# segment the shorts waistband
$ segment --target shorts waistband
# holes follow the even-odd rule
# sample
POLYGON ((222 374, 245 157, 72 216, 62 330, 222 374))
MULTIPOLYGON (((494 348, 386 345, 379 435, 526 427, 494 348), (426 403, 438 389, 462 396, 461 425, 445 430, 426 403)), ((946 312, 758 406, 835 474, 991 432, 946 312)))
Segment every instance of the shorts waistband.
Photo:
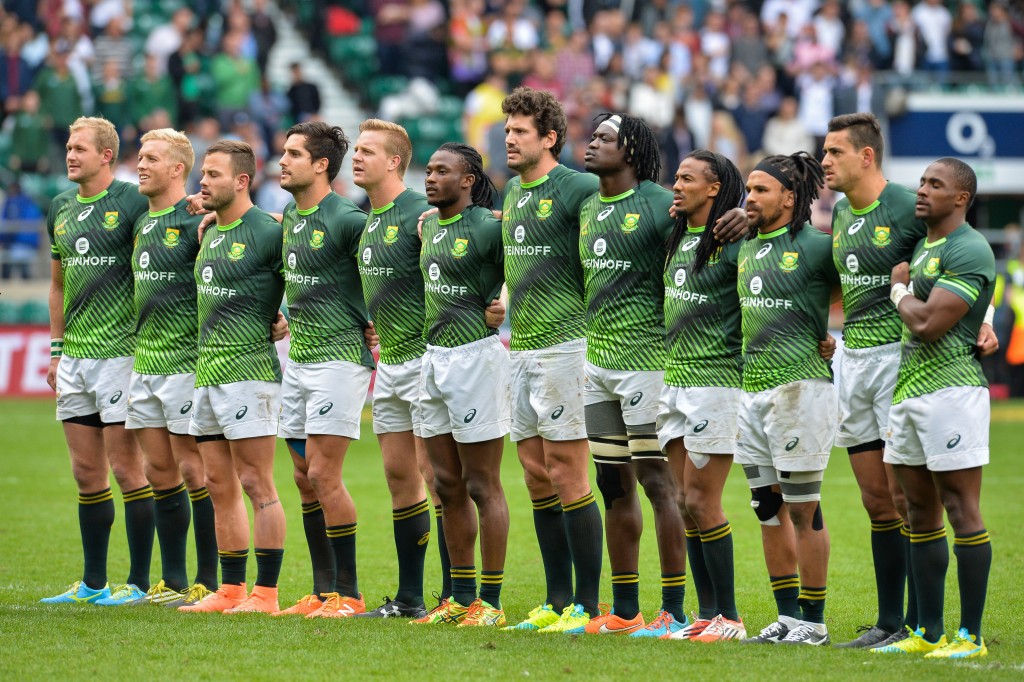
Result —
POLYGON ((582 337, 546 347, 534 349, 510 350, 511 356, 522 355, 528 355, 532 356, 542 354, 573 354, 586 350, 586 339, 582 337))
POLYGON ((496 346, 503 347, 501 340, 496 334, 482 339, 458 346, 449 348, 450 347, 427 345, 427 352, 436 357, 462 357, 476 355, 486 351, 496 346))
POLYGON ((843 348, 843 357, 852 361, 859 362, 873 361, 879 358, 886 357, 899 357, 901 344, 897 342, 876 346, 861 348, 843 348))

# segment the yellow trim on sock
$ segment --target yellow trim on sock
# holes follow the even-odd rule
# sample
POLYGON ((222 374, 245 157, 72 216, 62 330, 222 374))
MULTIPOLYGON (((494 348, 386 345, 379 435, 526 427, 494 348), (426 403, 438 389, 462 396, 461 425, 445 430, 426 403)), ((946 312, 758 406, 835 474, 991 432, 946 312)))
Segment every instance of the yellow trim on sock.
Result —
POLYGON ((402 511, 393 510, 392 517, 394 521, 404 520, 428 512, 430 507, 426 499, 425 498, 422 502, 402 511))
POLYGON ((203 487, 194 491, 189 491, 190 501, 195 502, 208 498, 210 496, 207 488, 203 487))
POLYGON ((898 518, 893 520, 887 521, 871 522, 871 532, 888 532, 904 528, 903 520, 898 518))
POLYGON ((718 529, 713 529, 706 533, 701 533, 700 538, 702 543, 708 543, 716 541, 731 535, 731 524, 727 523, 718 529))
POLYGON ((338 538, 351 536, 356 534, 357 524, 351 524, 344 526, 327 528, 325 531, 327 538, 338 538))
POLYGON ((577 500, 568 503, 562 506, 563 512, 574 511, 587 506, 596 500, 592 491, 577 500))
POLYGON ((911 543, 915 544, 940 540, 947 537, 947 532, 944 527, 937 530, 923 533, 918 533, 910 532, 909 539, 911 543))

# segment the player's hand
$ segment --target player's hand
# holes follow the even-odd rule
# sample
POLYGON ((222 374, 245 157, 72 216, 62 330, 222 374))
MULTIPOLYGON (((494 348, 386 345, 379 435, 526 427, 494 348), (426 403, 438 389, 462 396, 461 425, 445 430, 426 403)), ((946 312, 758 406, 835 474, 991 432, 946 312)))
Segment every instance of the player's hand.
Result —
POLYGON ((679 214, 676 210, 674 203, 669 207, 669 214, 671 218, 675 220, 679 218, 679 214))
POLYGON ((216 214, 211 212, 211 213, 206 213, 198 226, 198 240, 201 242, 206 229, 216 221, 216 214))
POLYGON ((367 327, 364 328, 364 341, 369 351, 379 345, 379 338, 377 334, 373 323, 369 322, 367 327))
POLYGON ((417 232, 420 239, 422 240, 422 230, 423 222, 428 218, 438 212, 438 210, 436 207, 432 207, 424 212, 418 217, 417 228, 417 232))
POLYGON ((60 356, 51 358, 46 378, 46 382, 52 390, 56 391, 56 377, 58 365, 59 365, 60 356))
POLYGON ((745 210, 739 207, 732 209, 725 214, 717 221, 713 228, 713 232, 716 239, 722 243, 732 243, 738 241, 746 236, 748 232, 748 227, 745 210))
POLYGON ((484 312, 486 326, 495 329, 499 328, 506 318, 506 307, 500 298, 494 298, 484 312))
POLYGON ((837 345, 836 339, 831 334, 827 334, 825 339, 820 341, 819 342, 818 350, 821 357, 826 361, 831 361, 835 353, 837 345))
POLYGON ((988 324, 982 324, 980 328, 977 344, 981 357, 989 356, 995 353, 999 348, 999 342, 992 326, 988 324))
POLYGON ((909 263, 904 261, 897 264, 892 268, 890 286, 900 283, 907 285, 910 283, 909 267, 909 263))
POLYGON ((191 215, 204 215, 211 212, 202 206, 202 197, 200 193, 195 194, 185 196, 187 202, 186 209, 191 215))
POLYGON ((271 327, 271 340, 275 343, 284 339, 289 335, 289 325, 287 320, 281 311, 278 310, 277 317, 271 327))

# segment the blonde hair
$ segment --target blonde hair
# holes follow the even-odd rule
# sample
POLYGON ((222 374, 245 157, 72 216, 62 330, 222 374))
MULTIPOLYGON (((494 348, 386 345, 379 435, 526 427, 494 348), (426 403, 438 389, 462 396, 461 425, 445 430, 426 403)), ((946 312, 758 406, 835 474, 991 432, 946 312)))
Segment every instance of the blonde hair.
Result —
POLYGON ((381 119, 367 119, 360 124, 359 132, 372 131, 378 131, 384 133, 384 144, 385 152, 390 156, 400 156, 400 161, 397 171, 400 178, 404 178, 405 173, 410 165, 412 152, 412 144, 407 130, 399 124, 381 119))
POLYGON ((73 134, 81 130, 92 130, 94 142, 101 153, 108 148, 113 152, 109 164, 112 168, 119 160, 119 138, 116 129, 112 123, 103 117, 79 117, 69 127, 69 133, 73 134))
POLYGON ((141 137, 141 143, 144 144, 149 141, 162 141, 167 143, 169 157, 176 163, 182 163, 184 167, 183 182, 189 175, 194 165, 195 155, 191 142, 184 133, 168 128, 150 130, 141 137))

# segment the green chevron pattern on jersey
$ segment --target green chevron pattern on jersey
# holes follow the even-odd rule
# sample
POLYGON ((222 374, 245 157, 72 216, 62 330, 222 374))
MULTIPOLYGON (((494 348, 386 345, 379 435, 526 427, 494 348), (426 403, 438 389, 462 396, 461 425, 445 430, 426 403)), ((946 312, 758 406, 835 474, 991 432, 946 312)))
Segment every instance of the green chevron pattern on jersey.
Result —
POLYGON ((667 360, 663 311, 664 303, 663 269, 666 257, 666 241, 675 222, 668 214, 673 199, 672 192, 645 180, 636 188, 616 197, 606 198, 594 193, 581 207, 579 253, 583 267, 586 307, 587 360, 597 366, 608 369, 639 371, 664 370, 667 360))
POLYGON ((743 390, 751 392, 762 391, 804 379, 831 378, 830 366, 819 356, 818 343, 826 337, 831 291, 838 283, 838 275, 833 265, 829 236, 807 224, 793 238, 786 227, 744 242, 740 250, 737 285, 742 314, 743 354, 743 390))
POLYGON ((696 276, 692 273, 697 247, 706 228, 690 228, 671 257, 664 275, 664 309, 668 355, 665 378, 665 384, 684 387, 741 387, 741 315, 736 283, 738 256, 742 242, 720 246, 696 276))
POLYGON ((136 220, 134 227, 135 245, 132 257, 132 266, 135 282, 135 307, 137 318, 137 332, 134 371, 143 374, 165 375, 195 372, 197 357, 197 321, 196 286, 194 273, 196 257, 199 249, 198 226, 203 217, 188 214, 187 201, 183 200, 161 211, 145 213, 136 220))
POLYGON ((366 305, 380 340, 380 362, 396 365, 422 356, 426 346, 423 336, 425 314, 423 278, 419 262, 421 245, 416 226, 419 215, 431 208, 422 194, 406 189, 392 203, 373 210, 367 218, 359 243, 359 269, 366 305))
POLYGON ((559 165, 541 179, 523 185, 517 176, 508 182, 505 193, 502 223, 506 278, 510 300, 511 350, 528 350, 550 347, 585 335, 585 312, 582 271, 579 259, 579 210, 584 201, 598 190, 597 176, 580 173, 559 165))
POLYGON ((359 273, 357 254, 360 237, 367 215, 348 199, 331 192, 317 206, 305 211, 299 211, 293 202, 286 207, 283 219, 283 255, 285 288, 288 304, 291 339, 289 354, 290 361, 306 364, 342 360, 374 368, 372 356, 366 347, 363 333, 368 319, 359 273))
POLYGON ((985 313, 994 293, 995 261, 992 250, 986 239, 968 224, 962 224, 945 238, 932 243, 922 240, 916 247, 910 264, 911 290, 916 298, 926 302, 935 288, 944 289, 962 298, 970 307, 966 315, 941 337, 933 342, 925 342, 903 326, 901 360, 893 402, 897 404, 908 398, 916 397, 951 387, 988 386, 977 355, 976 344, 985 313))
POLYGON ((135 317, 131 263, 133 226, 137 218, 148 210, 148 199, 139 193, 136 185, 114 180, 107 189, 93 197, 82 199, 73 188, 57 196, 51 203, 46 220, 52 259, 60 261, 63 279, 65 333, 63 353, 72 357, 96 359, 131 356, 135 347, 135 317))
POLYGON ((280 381, 281 375, 277 352, 270 338, 270 330, 282 301, 284 286, 282 271, 282 225, 258 208, 253 207, 231 225, 211 227, 205 231, 195 266, 199 330, 196 386, 220 385, 243 381, 280 381))
POLYGON ((845 320, 843 334, 844 343, 851 348, 864 348, 898 342, 903 324, 889 299, 891 271, 894 265, 909 259, 914 247, 927 231, 923 223, 915 218, 916 192, 890 181, 873 204, 862 210, 854 210, 845 196, 833 208, 833 260, 841 280, 845 320))
POLYGON ((451 219, 441 221, 436 214, 424 221, 420 267, 424 282, 425 302, 425 334, 427 343, 434 346, 457 347, 496 334, 497 330, 487 327, 484 320, 484 309, 499 294, 504 278, 500 221, 487 209, 473 205, 451 219))

